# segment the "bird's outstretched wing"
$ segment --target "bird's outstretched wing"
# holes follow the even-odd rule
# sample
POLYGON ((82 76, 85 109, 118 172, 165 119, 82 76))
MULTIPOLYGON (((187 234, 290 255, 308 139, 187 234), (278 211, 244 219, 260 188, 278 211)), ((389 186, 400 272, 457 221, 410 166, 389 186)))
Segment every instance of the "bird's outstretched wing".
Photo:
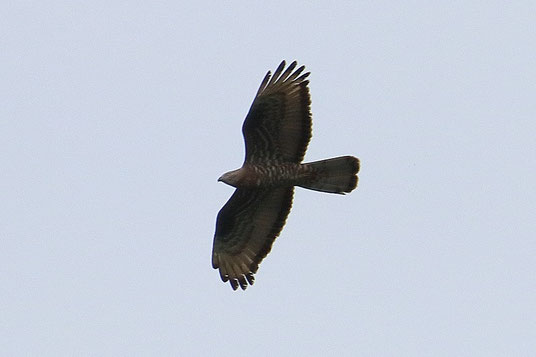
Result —
POLYGON ((282 61, 272 77, 269 71, 261 84, 245 120, 242 128, 246 149, 245 163, 286 162, 298 163, 302 161, 311 136, 311 125, 310 98, 307 79, 309 72, 302 74, 304 65, 295 70, 297 61, 292 62, 284 71, 286 61, 282 61))
POLYGON ((224 282, 229 281, 235 291, 239 286, 245 290, 248 284, 253 284, 254 280, 253 274, 257 271, 258 265, 269 252, 275 239, 279 234, 283 227, 292 205, 293 187, 284 187, 272 189, 250 189, 238 188, 220 211, 217 218, 212 257, 212 264, 215 269, 219 268, 221 278, 224 282))

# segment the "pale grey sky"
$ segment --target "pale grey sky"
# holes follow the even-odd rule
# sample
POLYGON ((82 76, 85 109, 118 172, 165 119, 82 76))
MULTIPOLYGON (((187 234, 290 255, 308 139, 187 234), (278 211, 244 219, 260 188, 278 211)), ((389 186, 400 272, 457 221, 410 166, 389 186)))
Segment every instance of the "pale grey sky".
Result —
POLYGON ((532 356, 536 350, 535 200, 536 164, 536 4, 532 2, 264 2, 258 5, 240 2, 125 2, 19 1, 0 4, 0 355, 203 355, 462 356, 532 356), (244 157, 241 124, 263 76, 283 59, 300 61, 310 72, 314 134, 305 160, 352 154, 362 159, 359 188, 347 197, 297 189, 288 223, 259 270, 254 287, 234 293, 209 265, 216 214, 234 190, 216 181, 221 173, 239 167, 244 157))

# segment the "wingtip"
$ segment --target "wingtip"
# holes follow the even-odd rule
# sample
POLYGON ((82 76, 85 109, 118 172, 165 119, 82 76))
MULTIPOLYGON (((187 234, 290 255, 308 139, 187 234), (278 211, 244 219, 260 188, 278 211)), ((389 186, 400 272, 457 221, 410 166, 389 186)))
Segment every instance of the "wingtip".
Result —
POLYGON ((249 278, 247 277, 241 276, 243 277, 237 278, 229 279, 230 284, 233 290, 234 291, 238 290, 238 287, 240 287, 243 291, 247 289, 249 280, 249 278), (247 282, 246 280, 247 278, 247 282))
POLYGON ((248 273, 247 275, 246 273, 246 278, 249 284, 252 285, 254 284, 255 278, 253 274, 254 273, 248 273))
POLYGON ((274 73, 278 73, 282 71, 286 64, 286 62, 287 61, 283 60, 282 61, 274 72, 274 73))
POLYGON ((229 279, 229 281, 233 290, 236 291, 238 287, 238 280, 234 278, 233 279, 229 279))

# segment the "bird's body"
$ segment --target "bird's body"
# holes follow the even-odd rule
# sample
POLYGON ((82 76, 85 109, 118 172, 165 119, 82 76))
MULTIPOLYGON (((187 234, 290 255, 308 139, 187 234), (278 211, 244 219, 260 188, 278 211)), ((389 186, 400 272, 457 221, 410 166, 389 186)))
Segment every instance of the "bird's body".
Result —
POLYGON ((357 185, 359 166, 359 160, 352 156, 345 156, 308 163, 301 163, 311 136, 311 125, 310 102, 307 77, 309 72, 300 76, 304 66, 294 70, 298 63, 294 62, 283 72, 285 61, 283 61, 271 78, 270 71, 264 78, 242 128, 246 146, 246 156, 243 167, 223 174, 218 180, 237 188, 234 194, 220 211, 217 219, 212 258, 213 268, 219 268, 222 281, 230 281, 232 288, 236 290, 239 286, 245 290, 248 284, 253 284, 258 265, 270 250, 275 239, 279 235, 290 211, 295 186, 324 192, 344 194, 352 191, 357 185))
MULTIPOLYGON (((220 181, 237 188, 250 188, 283 187, 301 186, 306 188, 313 183, 318 183, 323 174, 322 168, 325 168, 326 162, 334 158, 315 163, 298 164, 292 163, 273 163, 269 165, 262 165, 248 164, 238 169, 226 173, 219 178, 220 181)), ((342 193, 349 192, 355 188, 353 178, 347 174, 342 178, 349 178, 348 183, 348 187, 339 188, 339 184, 332 191, 327 191, 318 188, 315 190, 333 193, 342 193)), ((350 156, 335 158, 348 166, 349 173, 358 169, 359 163, 355 163, 354 158, 350 156)))
POLYGON ((270 187, 293 186, 300 182, 307 180, 312 174, 312 168, 308 166, 292 163, 278 163, 269 165, 262 165, 248 164, 239 169, 231 171, 223 175, 219 180, 234 187, 254 188, 257 187, 270 187))

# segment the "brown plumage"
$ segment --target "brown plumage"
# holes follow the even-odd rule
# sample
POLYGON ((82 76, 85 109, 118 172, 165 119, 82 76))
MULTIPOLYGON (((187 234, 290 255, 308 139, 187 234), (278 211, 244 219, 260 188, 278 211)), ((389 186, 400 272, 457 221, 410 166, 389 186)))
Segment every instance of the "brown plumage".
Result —
POLYGON ((352 156, 345 156, 308 163, 301 164, 311 137, 311 125, 310 98, 307 78, 310 73, 302 74, 304 66, 295 69, 297 65, 295 61, 284 70, 286 61, 282 61, 272 77, 269 71, 263 80, 245 120, 242 128, 246 149, 245 161, 241 168, 224 174, 219 180, 236 187, 236 191, 220 211, 217 218, 212 257, 212 264, 215 269, 219 269, 223 282, 229 281, 235 291, 239 286, 245 290, 249 284, 253 284, 258 265, 269 252, 275 239, 281 231, 292 206, 294 186, 325 192, 342 194, 350 192, 357 187, 359 164, 359 160, 352 156))

